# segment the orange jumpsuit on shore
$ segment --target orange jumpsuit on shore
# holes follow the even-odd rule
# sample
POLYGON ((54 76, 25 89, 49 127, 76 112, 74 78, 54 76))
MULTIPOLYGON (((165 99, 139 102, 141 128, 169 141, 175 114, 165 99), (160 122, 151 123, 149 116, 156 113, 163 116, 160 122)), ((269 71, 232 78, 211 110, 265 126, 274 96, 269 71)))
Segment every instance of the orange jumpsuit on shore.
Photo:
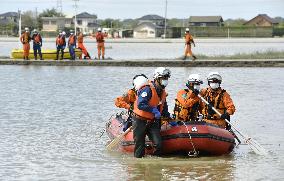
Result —
POLYGON ((131 109, 133 109, 133 105, 136 99, 136 93, 134 89, 129 89, 127 93, 123 94, 123 95, 116 98, 115 101, 115 105, 120 108, 124 108, 128 110, 131 109))
POLYGON ((30 44, 29 44, 31 40, 31 37, 29 32, 25 32, 21 35, 20 40, 23 45, 23 58, 26 60, 30 59, 29 58, 30 44))
POLYGON ((188 32, 185 34, 185 51, 184 58, 185 60, 187 56, 192 56, 194 61, 196 58, 195 54, 194 56, 191 49, 191 44, 192 42, 195 47, 195 45, 192 35, 188 32))
POLYGON ((177 94, 175 101, 174 113, 175 117, 176 120, 189 121, 196 121, 197 118, 199 114, 198 109, 199 111, 199 100, 198 96, 195 95, 192 90, 186 89, 181 89, 177 94))
MULTIPOLYGON (((78 38, 78 48, 82 50, 83 55, 84 54, 87 59, 90 59, 91 58, 88 52, 83 43, 83 33, 79 33, 78 38)), ((81 54, 80 59, 82 59, 82 55, 81 54)))
POLYGON ((102 32, 97 32, 95 36, 96 38, 97 44, 98 54, 98 58, 99 60, 101 55, 102 55, 102 59, 104 59, 105 52, 104 39, 105 36, 104 35, 102 32))
MULTIPOLYGON (((236 110, 233 102, 229 94, 223 89, 219 87, 217 90, 213 90, 209 87, 201 90, 200 95, 206 99, 206 100, 222 114, 226 112, 230 115, 233 115, 235 111, 236 110)), ((207 105, 206 104, 202 102, 201 105, 201 111, 204 117, 204 120, 209 123, 214 124, 220 127, 225 128, 226 128, 226 122, 225 120, 220 118, 221 117, 212 110, 209 110, 207 105)))

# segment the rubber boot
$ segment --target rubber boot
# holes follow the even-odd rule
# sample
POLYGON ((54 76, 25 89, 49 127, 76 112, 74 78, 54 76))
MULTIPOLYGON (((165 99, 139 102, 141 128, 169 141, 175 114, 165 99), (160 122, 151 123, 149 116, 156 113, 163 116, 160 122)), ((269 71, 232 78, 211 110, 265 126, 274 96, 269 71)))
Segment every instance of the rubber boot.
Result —
POLYGON ((186 56, 185 55, 182 59, 182 60, 186 60, 186 56))
POLYGON ((195 59, 196 61, 197 57, 193 55, 193 57, 192 55, 194 61, 195 59))
POLYGON ((104 60, 104 56, 102 56, 103 61, 104 60))
POLYGON ((34 59, 37 60, 37 55, 35 55, 34 59))

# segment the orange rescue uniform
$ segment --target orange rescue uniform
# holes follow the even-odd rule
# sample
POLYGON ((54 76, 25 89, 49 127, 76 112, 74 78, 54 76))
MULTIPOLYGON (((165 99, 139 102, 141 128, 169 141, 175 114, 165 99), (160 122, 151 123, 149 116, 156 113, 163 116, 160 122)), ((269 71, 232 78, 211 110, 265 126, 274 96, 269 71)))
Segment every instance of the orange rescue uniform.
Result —
POLYGON ((104 34, 101 32, 97 32, 95 36, 96 38, 97 44, 98 54, 98 58, 100 59, 101 54, 103 59, 104 59, 105 52, 104 39, 104 34))
POLYGON ((129 110, 130 109, 132 108, 133 110, 133 105, 136 99, 136 93, 134 89, 129 89, 127 93, 123 94, 123 95, 116 98, 115 101, 115 105, 120 108, 124 108, 129 110))
MULTIPOLYGON (((81 32, 78 37, 78 48, 81 49, 83 54, 89 59, 90 59, 89 54, 87 50, 83 44, 83 35, 81 32)), ((82 55, 81 54, 80 59, 82 59, 82 55)))
POLYGON ((186 46, 185 51, 185 56, 190 55, 188 56, 193 56, 193 54, 191 48, 191 43, 194 43, 192 35, 190 33, 186 33, 185 36, 185 42, 186 46))
MULTIPOLYGON (((220 88, 219 88, 215 91, 214 91, 209 87, 201 90, 200 95, 203 97, 214 107, 222 114, 224 114, 226 111, 229 115, 233 115, 235 111, 236 110, 233 102, 229 94, 224 89, 220 88)), ((218 127, 226 128, 226 122, 224 119, 220 119, 220 116, 213 111, 213 113, 208 112, 208 106, 204 103, 202 101, 201 106, 201 111, 204 117, 204 119, 206 122, 214 124, 220 126, 218 127)))
POLYGON ((177 93, 177 96, 175 100, 174 114, 176 119, 178 120, 187 121, 196 121, 197 118, 199 114, 198 110, 199 108, 199 98, 191 91, 193 90, 183 89, 177 93))
POLYGON ((20 40, 23 45, 23 49, 24 53, 23 54, 24 58, 27 58, 28 59, 30 49, 30 45, 29 43, 31 40, 30 34, 29 32, 25 32, 21 35, 20 40))

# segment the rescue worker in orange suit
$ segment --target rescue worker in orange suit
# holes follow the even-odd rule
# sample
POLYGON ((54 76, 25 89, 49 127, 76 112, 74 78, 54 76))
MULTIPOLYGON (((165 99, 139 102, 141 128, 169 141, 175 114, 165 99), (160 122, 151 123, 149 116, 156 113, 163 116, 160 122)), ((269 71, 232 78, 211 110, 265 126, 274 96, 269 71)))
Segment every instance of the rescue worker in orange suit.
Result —
POLYGON ((188 121, 197 121, 199 117, 199 109, 200 105, 199 100, 200 102, 198 95, 200 90, 200 86, 203 82, 200 78, 199 74, 190 74, 186 83, 187 89, 183 89, 179 91, 178 91, 176 99, 175 98, 174 116, 176 120, 180 120, 185 122, 188 121))
POLYGON ((70 55, 70 59, 73 60, 75 60, 76 56, 75 54, 76 44, 76 40, 77 42, 76 37, 76 35, 74 35, 74 31, 72 30, 70 30, 70 35, 68 41, 68 46, 70 55))
POLYGON ((102 59, 104 59, 105 51, 104 40, 105 42, 104 38, 105 37, 103 32, 102 34, 102 29, 100 28, 98 28, 98 31, 95 36, 96 38, 97 43, 98 55, 98 57, 99 61, 102 54, 102 59))
POLYGON ((207 79, 209 87, 208 88, 204 88, 200 91, 200 95, 206 99, 209 103, 209 105, 206 105, 206 104, 202 102, 202 113, 204 117, 204 120, 209 123, 214 124, 222 128, 226 128, 226 129, 230 130, 230 126, 226 123, 225 119, 230 120, 230 116, 234 114, 235 110, 235 107, 233 102, 228 92, 220 87, 222 80, 222 79, 221 75, 217 72, 212 72, 208 75, 207 79), (213 107, 219 111, 222 115, 220 117, 213 109, 212 111, 212 107, 213 107))
POLYGON ((42 43, 42 38, 41 36, 35 28, 33 31, 32 39, 33 41, 33 45, 34 57, 36 61, 37 59, 37 54, 39 54, 40 60, 43 60, 41 51, 42 43))
MULTIPOLYGON (((81 49, 81 50, 84 55, 84 59, 91 59, 91 58, 88 52, 83 43, 83 39, 84 37, 82 32, 80 32, 78 36, 78 48, 81 49)), ((80 57, 80 61, 82 58, 82 54, 80 57)))
POLYGON ((56 39, 56 45, 57 51, 56 55, 56 59, 57 61, 59 57, 59 53, 61 50, 61 58, 59 59, 63 60, 64 54, 64 50, 66 46, 66 42, 65 37, 66 33, 63 31, 61 34, 60 32, 56 39))
POLYGON ((24 33, 21 35, 20 40, 23 45, 23 59, 25 60, 29 60, 29 54, 30 48, 30 44, 29 44, 31 40, 30 31, 29 33, 29 28, 26 27, 24 33))
POLYGON ((187 60, 186 59, 189 54, 190 57, 191 55, 194 61, 196 58, 195 54, 194 56, 191 49, 191 44, 193 44, 195 48, 195 43, 192 36, 189 31, 189 28, 186 28, 185 37, 185 54, 183 60, 187 60))
POLYGON ((166 94, 165 88, 168 84, 168 80, 170 76, 170 70, 163 67, 160 67, 155 70, 154 81, 147 83, 148 82, 146 78, 141 76, 136 78, 134 81, 135 88, 137 89, 137 97, 134 106, 133 114, 132 118, 133 136, 135 144, 134 153, 135 158, 142 158, 145 154, 145 138, 146 134, 153 142, 153 145, 155 150, 153 154, 157 156, 161 156, 162 144, 162 138, 160 134, 161 122, 161 116, 171 119, 171 115, 168 111, 168 106, 166 100, 167 92, 166 94))
POLYGON ((120 108, 124 108, 128 110, 128 118, 124 124, 123 131, 127 130, 132 124, 132 115, 133 111, 134 103, 136 99, 136 89, 134 83, 134 81, 137 77, 142 76, 146 79, 148 80, 147 76, 144 75, 144 74, 141 74, 134 76, 133 81, 133 88, 128 90, 126 93, 121 96, 117 97, 115 100, 115 105, 120 108))

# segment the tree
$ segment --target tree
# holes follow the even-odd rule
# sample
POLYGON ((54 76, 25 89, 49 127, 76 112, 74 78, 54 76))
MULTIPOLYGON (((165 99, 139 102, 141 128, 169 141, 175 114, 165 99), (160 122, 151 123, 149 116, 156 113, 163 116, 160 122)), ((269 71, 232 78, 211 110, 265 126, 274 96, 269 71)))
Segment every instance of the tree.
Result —
POLYGON ((37 22, 36 23, 36 18, 33 12, 31 11, 26 11, 22 13, 22 27, 29 27, 32 31, 32 29, 36 28, 37 22))
POLYGON ((39 14, 39 21, 38 19, 39 28, 42 29, 42 17, 65 17, 65 15, 59 12, 54 8, 50 9, 47 9, 43 11, 43 12, 39 14))
POLYGON ((244 19, 238 18, 240 19, 228 19, 224 21, 224 25, 227 26, 244 26, 242 25, 246 22, 248 22, 244 19))

